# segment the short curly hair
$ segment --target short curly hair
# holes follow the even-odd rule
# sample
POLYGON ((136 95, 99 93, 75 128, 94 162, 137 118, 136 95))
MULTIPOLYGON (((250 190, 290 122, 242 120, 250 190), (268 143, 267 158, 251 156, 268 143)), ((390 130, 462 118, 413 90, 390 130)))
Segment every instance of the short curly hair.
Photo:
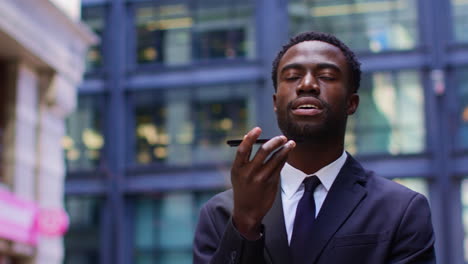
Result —
POLYGON ((359 88, 361 79, 361 74, 360 63, 357 58, 353 51, 345 44, 333 35, 328 33, 316 32, 310 31, 301 33, 291 38, 288 43, 284 45, 277 55, 272 64, 272 69, 271 76, 273 83, 275 91, 277 90, 277 80, 278 68, 280 61, 289 48, 299 43, 306 41, 320 41, 328 43, 334 46, 339 48, 343 53, 345 57, 350 70, 351 84, 354 92, 357 92, 359 88))

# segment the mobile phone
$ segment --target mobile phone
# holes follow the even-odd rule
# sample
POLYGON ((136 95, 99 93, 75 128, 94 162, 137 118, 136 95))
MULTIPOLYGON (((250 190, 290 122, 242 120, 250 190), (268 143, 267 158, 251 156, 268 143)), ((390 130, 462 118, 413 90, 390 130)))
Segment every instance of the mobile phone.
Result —
MULTIPOLYGON (((243 140, 227 140, 226 143, 231 147, 235 147, 240 145, 242 141, 243 140)), ((265 143, 271 139, 257 139, 254 144, 261 144, 265 143)))

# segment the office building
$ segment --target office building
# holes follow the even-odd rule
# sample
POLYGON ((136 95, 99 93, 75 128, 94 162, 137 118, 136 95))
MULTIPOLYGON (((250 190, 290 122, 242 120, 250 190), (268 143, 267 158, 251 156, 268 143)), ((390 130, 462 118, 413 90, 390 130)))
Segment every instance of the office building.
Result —
POLYGON ((464 263, 468 261, 468 162, 468 8, 466 0, 369 0, 365 1, 277 0, 153 0, 83 0, 82 19, 101 36, 102 42, 89 51, 86 79, 79 91, 78 109, 68 121, 68 136, 63 140, 68 170, 66 183, 67 207, 73 224, 66 238, 67 263, 191 263, 192 238, 200 205, 214 194, 229 185, 229 169, 234 150, 225 144, 225 140, 240 137, 253 126, 262 126, 267 138, 278 133, 272 106, 271 60, 290 36, 303 31, 312 30, 334 33, 358 53, 364 73, 360 92, 361 102, 357 114, 349 120, 345 148, 368 168, 425 194, 430 201, 437 240, 437 252, 440 263, 464 263))

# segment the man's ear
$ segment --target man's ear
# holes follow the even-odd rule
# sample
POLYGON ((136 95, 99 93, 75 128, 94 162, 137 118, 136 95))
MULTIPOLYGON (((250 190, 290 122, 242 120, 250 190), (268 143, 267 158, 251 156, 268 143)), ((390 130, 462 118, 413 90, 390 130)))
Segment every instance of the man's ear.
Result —
POLYGON ((359 95, 356 93, 352 93, 354 94, 351 94, 348 100, 347 113, 349 115, 350 115, 354 114, 358 107, 360 99, 359 100, 359 95))
POLYGON ((277 111, 276 102, 277 96, 276 98, 276 93, 274 93, 273 96, 273 103, 275 114, 277 111))

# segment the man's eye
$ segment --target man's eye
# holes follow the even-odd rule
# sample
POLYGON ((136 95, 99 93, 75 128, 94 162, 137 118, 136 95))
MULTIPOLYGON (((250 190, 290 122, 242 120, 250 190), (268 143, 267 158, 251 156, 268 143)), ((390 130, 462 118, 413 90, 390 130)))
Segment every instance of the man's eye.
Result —
POLYGON ((286 75, 285 80, 290 81, 294 81, 300 79, 300 76, 287 76, 286 75))
POLYGON ((333 76, 323 75, 318 77, 321 79, 327 81, 331 81, 337 79, 333 76))

